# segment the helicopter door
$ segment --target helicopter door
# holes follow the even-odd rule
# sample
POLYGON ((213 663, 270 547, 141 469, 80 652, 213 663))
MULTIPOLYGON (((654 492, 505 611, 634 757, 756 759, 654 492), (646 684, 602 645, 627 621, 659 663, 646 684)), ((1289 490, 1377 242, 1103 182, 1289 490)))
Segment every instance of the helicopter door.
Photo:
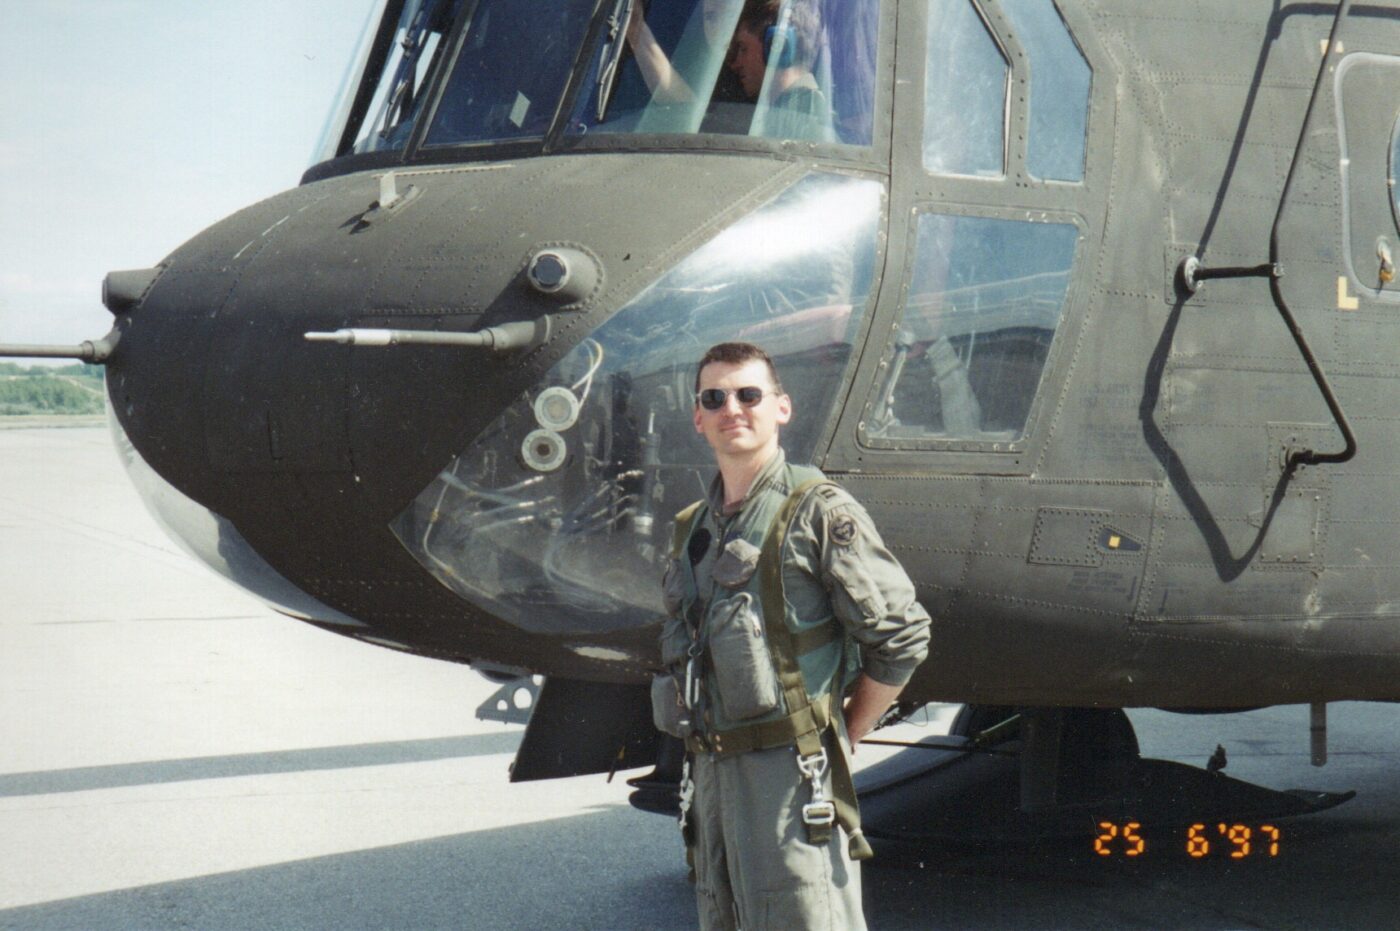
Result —
POLYGON ((862 364, 825 464, 834 471, 880 468, 1026 475, 1045 438, 1063 344, 1073 302, 1075 262, 1086 254, 1094 192, 1086 183, 1086 143, 1092 71, 1053 2, 933 0, 912 8, 923 28, 901 28, 898 35, 889 246, 881 295, 862 364))

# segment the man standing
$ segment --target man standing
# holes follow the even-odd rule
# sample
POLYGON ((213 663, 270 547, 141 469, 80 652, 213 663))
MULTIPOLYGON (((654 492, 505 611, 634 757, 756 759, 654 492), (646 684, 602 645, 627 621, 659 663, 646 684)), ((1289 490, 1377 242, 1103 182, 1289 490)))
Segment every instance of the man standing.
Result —
POLYGON ((719 470, 706 500, 680 513, 664 588, 670 617, 663 631, 662 654, 675 689, 659 694, 656 711, 659 725, 671 714, 672 732, 685 737, 694 763, 681 792, 695 870, 702 929, 863 929, 858 860, 870 855, 858 824, 846 750, 872 729, 928 652, 929 621, 906 574, 885 547, 862 506, 813 467, 788 464, 777 439, 794 411, 767 353, 750 343, 722 343, 706 352, 697 370, 694 426, 713 449, 719 470))

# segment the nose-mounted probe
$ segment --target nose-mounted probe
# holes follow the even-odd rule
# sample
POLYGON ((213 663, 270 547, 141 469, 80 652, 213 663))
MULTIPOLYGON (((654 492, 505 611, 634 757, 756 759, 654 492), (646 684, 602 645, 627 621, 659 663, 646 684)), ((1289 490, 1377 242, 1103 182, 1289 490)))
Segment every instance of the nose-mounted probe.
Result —
POLYGON ((397 345, 427 345, 438 346, 483 347, 499 352, 528 348, 548 341, 552 323, 548 314, 531 321, 517 321, 468 333, 441 331, 363 328, 344 328, 329 332, 308 332, 303 335, 307 341, 378 347, 397 345))
MULTIPOLYGON (((95 365, 104 365, 116 350, 122 332, 115 325, 105 336, 95 340, 86 340, 76 345, 12 344, 0 343, 0 358, 68 358, 95 365)), ((140 302, 164 270, 159 267, 153 268, 110 272, 104 279, 102 287, 102 302, 114 316, 120 318, 140 302)))
MULTIPOLYGON (((378 347, 397 345, 417 345, 483 347, 499 352, 531 348, 550 340, 551 318, 546 314, 534 320, 512 322, 469 333, 435 331, 362 328, 344 328, 329 332, 308 332, 304 334, 307 341, 378 347)), ((571 310, 580 306, 596 292, 603 278, 597 260, 581 248, 567 245, 548 245, 539 248, 530 256, 525 267, 525 281, 532 290, 562 305, 561 310, 571 310)))

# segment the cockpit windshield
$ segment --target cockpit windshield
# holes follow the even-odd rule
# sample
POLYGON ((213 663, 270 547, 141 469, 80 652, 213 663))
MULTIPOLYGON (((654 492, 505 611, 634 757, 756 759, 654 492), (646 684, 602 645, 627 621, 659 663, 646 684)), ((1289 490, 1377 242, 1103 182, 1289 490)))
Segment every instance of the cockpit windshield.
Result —
POLYGON ((367 152, 402 148, 427 99, 428 81, 433 69, 444 53, 444 39, 454 22, 464 0, 407 0, 402 7, 392 46, 388 49, 375 91, 364 118, 354 152, 367 152))
POLYGON ((478 0, 472 13, 466 35, 425 140, 425 146, 456 145, 543 137, 550 128, 585 36, 595 5, 594 0, 478 0))
POLYGON ((879 3, 830 0, 655 0, 646 6, 636 0, 618 0, 612 22, 620 23, 618 44, 602 43, 568 128, 568 132, 725 133, 807 141, 869 145, 871 138, 879 3))
POLYGON ((363 53, 361 80, 336 107, 339 127, 349 126, 337 154, 362 153, 539 139, 560 131, 575 139, 591 134, 714 134, 867 146, 872 139, 879 4, 873 0, 609 0, 458 0, 390 0, 363 53), (566 97, 574 101, 569 112, 561 110, 566 97))

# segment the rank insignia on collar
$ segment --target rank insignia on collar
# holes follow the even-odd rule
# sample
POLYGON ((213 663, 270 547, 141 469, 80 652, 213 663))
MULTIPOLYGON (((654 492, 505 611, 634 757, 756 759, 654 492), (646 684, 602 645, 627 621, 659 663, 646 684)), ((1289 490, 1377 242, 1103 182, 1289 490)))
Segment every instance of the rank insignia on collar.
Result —
POLYGON ((855 540, 857 533, 857 528, 854 519, 848 516, 843 516, 835 519, 830 528, 829 533, 830 538, 834 543, 844 546, 850 545, 855 540))

